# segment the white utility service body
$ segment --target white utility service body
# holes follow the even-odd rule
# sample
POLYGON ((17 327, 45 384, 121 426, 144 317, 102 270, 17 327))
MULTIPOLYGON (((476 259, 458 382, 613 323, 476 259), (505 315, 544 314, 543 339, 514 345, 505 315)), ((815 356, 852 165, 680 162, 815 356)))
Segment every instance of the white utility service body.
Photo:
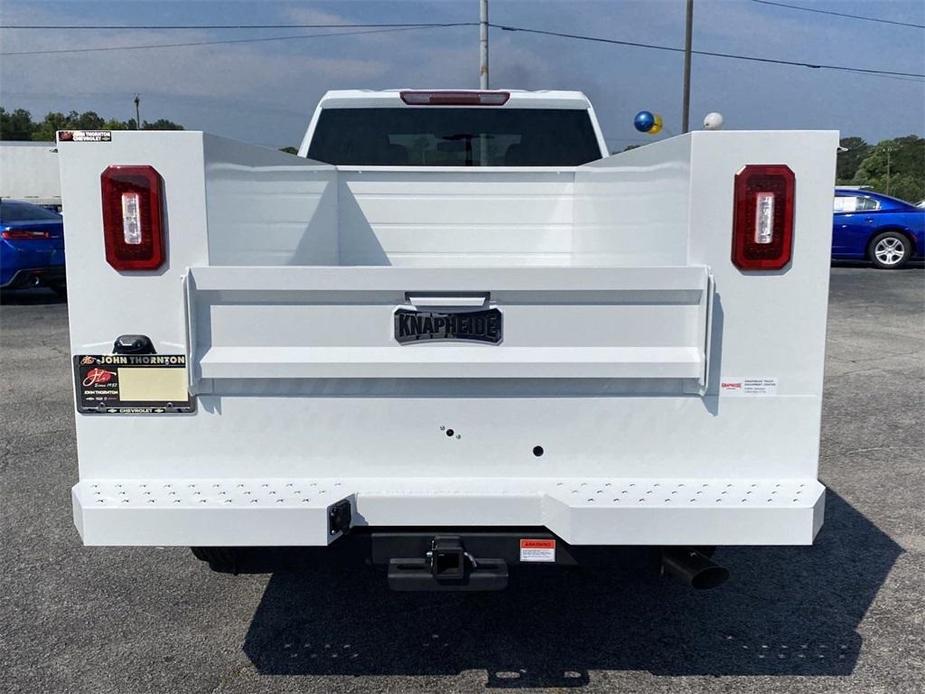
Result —
MULTIPOLYGON (((817 481, 836 131, 693 132, 576 166, 413 166, 331 165, 197 132, 119 132, 58 142, 66 224, 70 333, 79 406, 88 356, 126 386, 119 409, 78 407, 76 419, 80 477, 72 492, 75 524, 87 545, 282 546, 330 544, 349 528, 330 524, 337 502, 349 503, 350 528, 544 528, 568 545, 694 546, 811 544, 823 521, 824 487, 817 481), (100 174, 113 166, 151 166, 159 176, 164 262, 154 270, 119 270, 107 261, 100 174), (732 259, 738 173, 766 165, 787 167, 795 184, 772 212, 792 215, 792 252, 782 269, 742 269, 732 259), (402 314, 432 319, 482 311, 503 322, 503 333, 482 340, 396 339, 402 314), (138 360, 105 359, 123 334, 148 336, 157 355, 177 356, 170 379, 151 378, 138 360), (129 406, 149 392, 164 399, 190 396, 187 410, 129 406)), ((320 103, 300 153, 307 154, 319 115, 327 108, 454 108, 407 104, 396 92, 332 92, 320 103)), ((584 96, 570 92, 513 93, 499 109, 585 109, 603 150, 599 127, 584 96)), ((134 212, 122 201, 126 239, 134 212)), ((745 233, 759 234, 753 206, 745 233)))

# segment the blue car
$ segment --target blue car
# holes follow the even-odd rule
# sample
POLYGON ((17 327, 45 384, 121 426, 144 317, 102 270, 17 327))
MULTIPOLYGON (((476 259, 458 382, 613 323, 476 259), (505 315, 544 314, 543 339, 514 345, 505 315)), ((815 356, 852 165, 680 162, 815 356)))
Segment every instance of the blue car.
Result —
POLYGON ((65 292, 65 283, 63 221, 61 215, 27 202, 2 200, 0 204, 0 290, 17 289, 45 285, 61 295, 65 292))
POLYGON ((925 209, 892 197, 866 190, 835 189, 832 258, 842 260, 869 260, 876 268, 895 269, 901 267, 911 259, 921 259, 925 253, 925 209))

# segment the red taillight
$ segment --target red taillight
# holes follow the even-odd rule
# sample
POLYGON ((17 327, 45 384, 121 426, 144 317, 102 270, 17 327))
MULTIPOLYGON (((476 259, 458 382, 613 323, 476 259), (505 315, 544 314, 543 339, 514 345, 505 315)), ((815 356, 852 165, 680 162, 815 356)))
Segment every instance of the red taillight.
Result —
POLYGON ((502 106, 510 99, 510 93, 501 91, 403 91, 399 94, 403 102, 409 105, 460 105, 483 106, 502 106))
POLYGON ((40 230, 18 229, 9 229, 0 232, 0 237, 7 240, 37 240, 50 238, 50 235, 48 231, 40 230))
POLYGON ((735 176, 735 191, 732 260, 735 266, 743 270, 780 270, 790 262, 792 253, 795 185, 795 174, 785 165, 747 165, 735 176))
POLYGON ((162 266, 165 260, 165 246, 163 234, 161 177, 153 167, 145 165, 132 166, 116 165, 107 168, 101 175, 103 226, 107 262, 114 268, 121 271, 142 270, 155 270, 162 266))

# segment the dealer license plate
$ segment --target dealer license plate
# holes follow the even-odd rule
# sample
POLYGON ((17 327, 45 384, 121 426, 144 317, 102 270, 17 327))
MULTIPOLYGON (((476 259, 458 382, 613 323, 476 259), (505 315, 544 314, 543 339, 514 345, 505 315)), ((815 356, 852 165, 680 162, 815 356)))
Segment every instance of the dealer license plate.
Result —
POLYGON ((195 410, 195 399, 188 393, 187 364, 186 355, 158 355, 75 355, 74 360, 75 386, 78 411, 82 413, 113 414, 143 414, 188 413, 195 410))

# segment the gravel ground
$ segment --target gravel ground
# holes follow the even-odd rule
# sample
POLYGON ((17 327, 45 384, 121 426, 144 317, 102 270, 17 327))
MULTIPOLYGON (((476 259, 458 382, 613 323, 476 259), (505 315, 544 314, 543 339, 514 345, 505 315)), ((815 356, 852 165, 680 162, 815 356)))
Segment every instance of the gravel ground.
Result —
POLYGON ((483 594, 401 594, 388 592, 384 580, 363 568, 316 567, 236 576, 213 574, 182 549, 82 547, 71 522, 69 490, 77 474, 67 341, 67 306, 41 290, 2 298, 0 455, 0 690, 11 692, 210 692, 468 691, 486 688, 582 688, 588 691, 679 692, 922 692, 925 688, 925 476, 923 472, 923 385, 925 374, 925 272, 921 267, 887 273, 862 267, 833 268, 820 477, 829 488, 825 525, 813 548, 725 548, 718 555, 734 577, 721 589, 699 593, 653 576, 581 571, 514 573, 511 591, 483 594))

